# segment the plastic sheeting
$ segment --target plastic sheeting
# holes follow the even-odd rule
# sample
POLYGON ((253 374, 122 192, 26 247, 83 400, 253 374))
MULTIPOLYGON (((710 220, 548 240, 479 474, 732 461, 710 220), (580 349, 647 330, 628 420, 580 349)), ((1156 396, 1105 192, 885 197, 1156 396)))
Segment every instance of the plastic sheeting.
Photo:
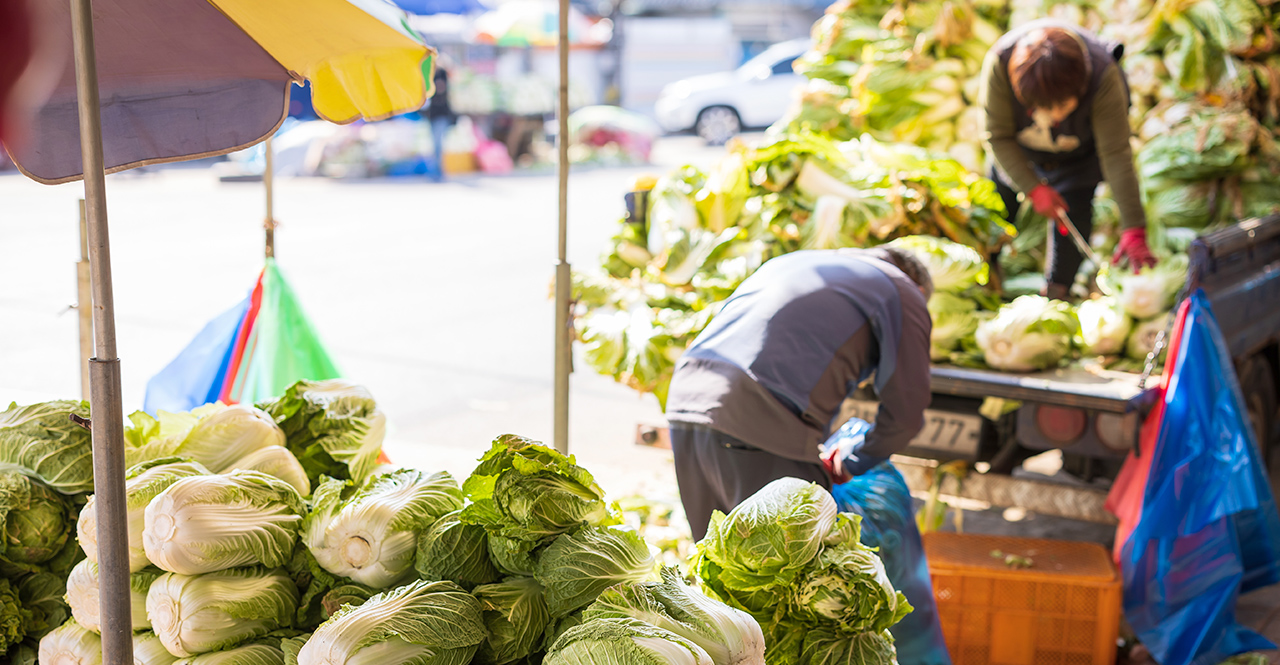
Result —
MULTIPOLYGON (((861 539, 864 545, 878 548, 889 578, 895 589, 903 593, 914 610, 892 628, 899 665, 947 665, 951 663, 939 621, 927 562, 914 514, 910 492, 904 479, 891 463, 883 462, 869 471, 833 488, 832 493, 841 511, 862 515, 861 539)), ((844 439, 862 438, 872 427, 864 421, 854 418, 841 427, 826 445, 837 445, 844 439)))
POLYGON ((1163 402, 1164 413, 1151 459, 1140 516, 1121 552, 1126 617, 1155 660, 1163 665, 1212 665, 1238 653, 1275 647, 1269 641, 1237 623, 1234 610, 1238 594, 1280 581, 1280 521, 1228 351, 1203 292, 1193 294, 1180 330, 1180 343, 1163 402))

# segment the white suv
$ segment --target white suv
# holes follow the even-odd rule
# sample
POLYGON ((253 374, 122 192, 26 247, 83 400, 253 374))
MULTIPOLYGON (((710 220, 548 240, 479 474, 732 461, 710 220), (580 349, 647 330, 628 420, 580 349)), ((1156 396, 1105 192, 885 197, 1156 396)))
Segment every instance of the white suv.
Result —
POLYGON ((734 71, 687 78, 668 85, 662 91, 655 105, 655 114, 660 125, 668 132, 691 130, 710 144, 722 144, 746 128, 763 128, 782 118, 793 101, 793 89, 805 80, 793 71, 792 62, 811 47, 810 39, 800 39, 775 44, 734 71))

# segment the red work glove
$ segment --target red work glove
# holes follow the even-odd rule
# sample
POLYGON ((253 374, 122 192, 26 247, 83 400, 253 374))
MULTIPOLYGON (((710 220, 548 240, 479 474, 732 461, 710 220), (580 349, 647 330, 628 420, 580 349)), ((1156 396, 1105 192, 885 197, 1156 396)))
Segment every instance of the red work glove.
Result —
POLYGON ((1057 222, 1058 231, 1060 235, 1067 235, 1067 230, 1060 218, 1060 212, 1070 212, 1068 208, 1060 194, 1047 184, 1040 184, 1031 190, 1028 195, 1035 211, 1042 216, 1057 222))
POLYGON ((1146 240, 1146 233, 1144 228, 1131 228, 1125 230, 1121 233, 1117 248, 1112 258, 1112 263, 1119 263, 1123 258, 1128 258, 1131 268, 1135 271, 1156 265, 1157 261, 1151 253, 1146 240))

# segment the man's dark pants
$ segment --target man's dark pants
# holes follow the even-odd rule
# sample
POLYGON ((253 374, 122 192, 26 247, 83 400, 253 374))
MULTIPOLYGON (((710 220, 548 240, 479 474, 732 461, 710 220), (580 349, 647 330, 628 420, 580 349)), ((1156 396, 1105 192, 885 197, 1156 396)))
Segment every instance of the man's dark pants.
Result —
POLYGON ((700 540, 705 536, 712 512, 716 510, 727 513, 769 483, 780 478, 793 477, 817 483, 830 491, 830 481, 816 457, 813 463, 794 461, 750 446, 735 438, 706 426, 674 422, 669 427, 681 500, 695 540, 700 540))

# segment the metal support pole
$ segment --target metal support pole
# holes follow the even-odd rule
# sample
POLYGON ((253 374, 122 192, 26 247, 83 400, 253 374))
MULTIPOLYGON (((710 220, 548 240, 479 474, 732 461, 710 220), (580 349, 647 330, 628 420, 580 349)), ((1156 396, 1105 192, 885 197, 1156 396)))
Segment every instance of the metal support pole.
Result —
POLYGON ((123 418, 120 391, 120 369, 117 355, 100 110, 91 0, 70 0, 79 114, 79 127, 83 167, 90 266, 95 355, 90 364, 92 431, 95 495, 98 514, 98 555, 102 653, 104 665, 133 665, 132 628, 130 602, 127 515, 124 486, 123 418))
POLYGON ((79 356, 81 371, 82 400, 91 401, 90 359, 93 355, 93 316, 86 205, 84 199, 79 199, 79 214, 80 260, 76 263, 77 285, 77 313, 79 337, 79 356))
POLYGON ((568 57, 569 53, 568 18, 570 7, 569 0, 559 0, 558 50, 559 61, 558 128, 557 136, 558 150, 558 184, 559 188, 558 211, 558 262, 556 270, 555 365, 554 446, 561 453, 568 453, 569 409, 569 377, 571 366, 571 348, 569 308, 571 273, 567 257, 567 221, 569 164, 568 151, 568 57))
POLYGON ((274 171, 272 138, 268 137, 264 143, 265 155, 265 166, 263 178, 266 195, 266 217, 264 222, 265 232, 265 258, 274 258, 274 232, 276 225, 274 217, 274 171))

